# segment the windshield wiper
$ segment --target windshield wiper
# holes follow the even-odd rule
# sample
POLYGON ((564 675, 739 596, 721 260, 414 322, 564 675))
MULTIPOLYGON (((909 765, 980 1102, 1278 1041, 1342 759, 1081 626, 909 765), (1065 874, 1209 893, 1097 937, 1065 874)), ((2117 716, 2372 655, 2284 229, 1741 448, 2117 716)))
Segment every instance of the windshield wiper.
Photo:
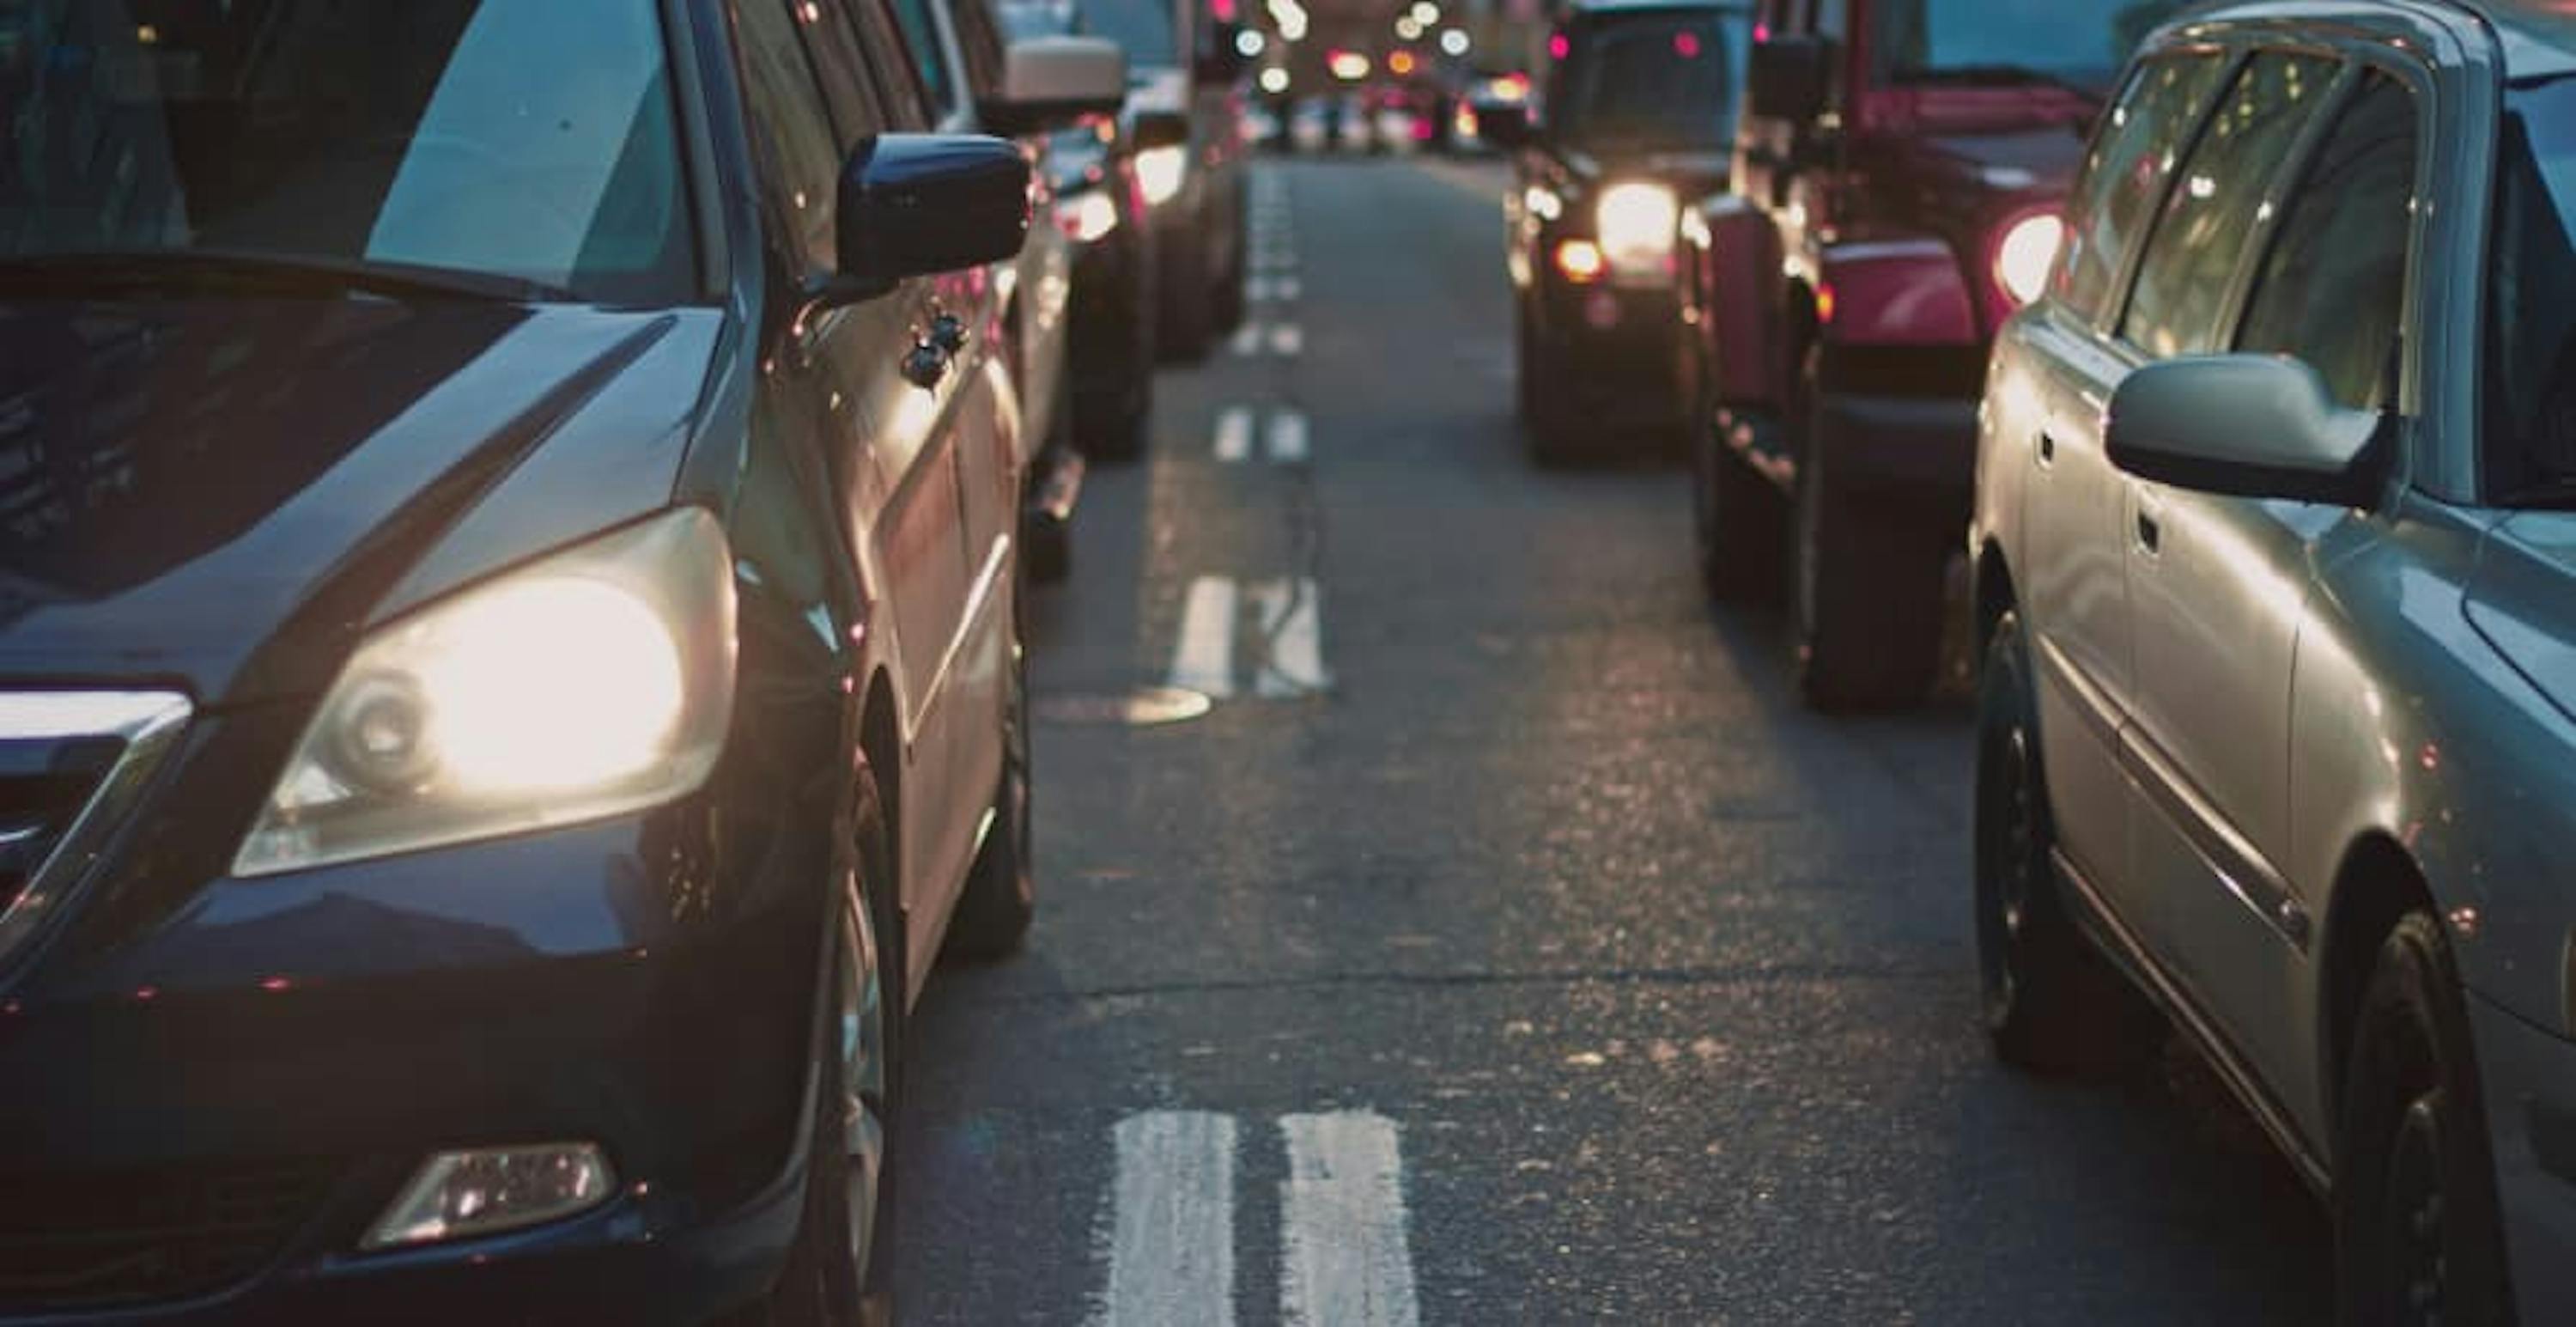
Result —
POLYGON ((1897 69, 1890 74, 1891 81, 1899 84, 2004 87, 2046 87, 2068 92, 2096 105, 2105 99, 2104 91, 2066 75, 2016 64, 1990 63, 1937 67, 1913 67, 1897 69))
POLYGON ((567 302, 578 298, 568 290, 523 278, 412 264, 349 260, 205 249, 74 252, 0 257, 0 293, 77 295, 104 289, 143 287, 156 290, 280 292, 294 294, 367 295, 402 301, 567 302))

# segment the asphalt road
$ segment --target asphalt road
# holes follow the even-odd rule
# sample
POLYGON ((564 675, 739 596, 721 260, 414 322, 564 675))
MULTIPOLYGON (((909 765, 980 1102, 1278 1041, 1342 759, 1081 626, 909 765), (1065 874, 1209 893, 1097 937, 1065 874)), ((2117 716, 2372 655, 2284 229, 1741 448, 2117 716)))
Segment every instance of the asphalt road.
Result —
POLYGON ((1034 603, 1042 913, 1025 956, 936 978, 914 1025, 899 1262, 907 1320, 947 1323, 2284 1323, 2323 1317, 2327 1239, 2320 1210, 2185 1056, 2125 1083, 2044 1083, 1994 1066, 1977 1029, 1968 906, 1969 716, 1957 702, 1916 716, 1824 721, 1796 708, 1774 619, 1711 612, 1694 588, 1682 477, 1650 459, 1567 473, 1532 469, 1512 418, 1511 303, 1500 254, 1497 168, 1357 160, 1264 163, 1260 333, 1163 379, 1151 460, 1095 475, 1079 520, 1075 580, 1034 603), (1203 718, 1147 728, 1109 721, 1114 698, 1177 679, 1214 696, 1203 718))

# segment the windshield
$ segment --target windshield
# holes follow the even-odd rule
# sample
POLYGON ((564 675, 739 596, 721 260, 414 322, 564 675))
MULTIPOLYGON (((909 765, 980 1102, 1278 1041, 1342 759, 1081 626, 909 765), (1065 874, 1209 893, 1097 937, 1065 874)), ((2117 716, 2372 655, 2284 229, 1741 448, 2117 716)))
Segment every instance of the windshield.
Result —
POLYGON ((1741 17, 1729 11, 1648 11, 1595 22, 1581 31, 1566 60, 1549 112, 1552 133, 1571 147, 1595 149, 1718 148, 1731 144, 1744 45, 1740 38, 1741 17))
POLYGON ((1002 5, 997 11, 1006 37, 1014 41, 1074 34, 1077 30, 1077 16, 1071 7, 1056 0, 1038 0, 1038 3, 1015 3, 1002 5))
POLYGON ((424 0, 355 4, 312 0, 23 0, 0 12, 0 246, 0 262, 78 255, 173 257, 231 255, 332 264, 380 264, 508 277, 591 301, 656 303, 687 298, 695 271, 657 9, 643 0, 424 0))
POLYGON ((1174 30, 1174 12, 1170 0, 1080 0, 1080 11, 1088 32, 1114 41, 1125 50, 1131 67, 1173 67, 1180 64, 1174 30))
POLYGON ((1882 83, 2056 81, 2106 96, 2131 51, 2149 31, 2185 6, 2190 0, 1888 0, 1878 6, 1870 60, 1882 83))
POLYGON ((2489 436, 2505 490, 2576 483, 2576 77, 2510 91, 2500 154, 2489 306, 2489 436))

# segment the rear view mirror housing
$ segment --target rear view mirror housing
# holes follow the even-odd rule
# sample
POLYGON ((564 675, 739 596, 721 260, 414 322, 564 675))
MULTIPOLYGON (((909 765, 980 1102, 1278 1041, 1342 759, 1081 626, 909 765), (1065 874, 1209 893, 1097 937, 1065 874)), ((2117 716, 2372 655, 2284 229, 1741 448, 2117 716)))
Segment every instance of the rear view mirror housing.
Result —
POLYGON ((1124 49, 1106 39, 1079 36, 1043 36, 1015 41, 1006 48, 999 92, 979 102, 979 111, 987 127, 1002 133, 1017 134, 1067 126, 1088 116, 1117 114, 1126 100, 1128 68, 1124 49))
POLYGON ((1833 45, 1829 40, 1811 35, 1776 34, 1752 48, 1747 79, 1748 112, 1755 117, 1786 120, 1802 124, 1818 119, 1826 109, 1833 45))
POLYGON ((1019 147, 1007 141, 982 135, 888 134, 865 141, 850 156, 839 183, 837 233, 840 285, 858 291, 886 289, 903 278, 974 267, 1015 257, 1024 244, 1030 221, 1030 168, 1019 147))
POLYGON ((2114 392, 2106 417, 2106 452, 2115 466, 2131 475, 2192 490, 2237 497, 2370 507, 2382 496, 2388 415, 2343 407, 2332 399, 2321 376, 2307 363, 2284 356, 2224 355, 2182 358, 2151 364, 2132 372, 2114 392))

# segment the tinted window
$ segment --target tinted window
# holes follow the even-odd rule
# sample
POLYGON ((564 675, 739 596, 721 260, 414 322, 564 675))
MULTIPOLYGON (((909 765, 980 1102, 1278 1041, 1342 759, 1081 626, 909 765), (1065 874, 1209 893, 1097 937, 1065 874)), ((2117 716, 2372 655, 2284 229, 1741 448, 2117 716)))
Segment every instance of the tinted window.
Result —
POLYGON ((841 155, 794 25, 783 6, 766 0, 749 0, 739 6, 743 68, 752 129, 764 146, 770 167, 767 192, 809 264, 822 271, 833 268, 836 256, 833 217, 841 155))
POLYGON ((2179 171, 2144 254, 2122 335, 2158 358, 2209 352, 2220 344, 2225 300, 2261 207, 2301 130, 2310 120, 2334 78, 2336 63, 2320 57, 2266 53, 2251 59, 2211 113, 2201 138, 2179 171))
POLYGON ((593 299, 655 301, 688 298, 696 278, 663 40, 653 7, 624 0, 405 0, 405 4, 193 4, 142 30, 119 4, 42 5, 21 13, 25 46, 46 51, 46 77, 0 80, 0 255, 214 250, 303 259, 411 264, 535 281, 593 299))
POLYGON ((961 108, 963 102, 946 63, 935 20, 930 9, 931 0, 894 0, 895 13, 917 76, 930 99, 938 116, 943 117, 961 108))
POLYGON ((1127 53, 1131 65, 1170 67, 1180 64, 1172 0, 1078 0, 1088 31, 1118 43, 1127 53))
POLYGON ((2237 348, 2248 352, 2293 354, 2321 372, 2336 399, 2350 408, 2372 408, 2384 404, 2403 304, 2417 149, 2417 116, 2411 97, 2400 84, 2373 73, 2352 105, 2342 113, 2298 184, 2255 284, 2237 348))
POLYGON ((2014 82, 2035 74, 2038 81, 2063 81, 2106 90, 2141 39, 2189 0, 1886 0, 1877 6, 1872 63, 1881 80, 1903 83, 1933 81, 2014 82))
POLYGON ((2494 447, 2502 489, 2576 481, 2576 78, 2509 92, 2498 183, 2493 266, 2489 284, 2489 402, 2487 435, 2494 447))
POLYGON ((2142 233, 2164 191, 2163 185, 2226 65, 2223 57, 2212 52, 2154 59, 2140 64, 2124 94, 2102 121, 2077 188, 2057 290, 2061 298, 2089 317, 2100 314, 2128 251, 2142 233))
POLYGON ((883 93, 884 111, 892 129, 920 130, 933 124, 940 115, 909 56, 908 44, 893 12, 883 0, 845 0, 847 13, 859 36, 859 43, 883 93))
POLYGON ((993 17, 980 0, 952 0, 950 12, 955 21, 961 53, 967 65, 971 85, 981 94, 998 92, 1002 78, 1003 42, 993 17))
POLYGON ((885 132, 885 115, 875 101, 872 75, 846 13, 836 7, 800 6, 805 49, 823 89, 845 153, 858 139, 885 132))
POLYGON ((1648 11, 1634 16, 1592 23, 1579 32, 1559 79, 1550 116, 1550 133, 1568 144, 1600 148, 1715 147, 1732 142, 1741 51, 1737 16, 1704 11, 1648 11))

